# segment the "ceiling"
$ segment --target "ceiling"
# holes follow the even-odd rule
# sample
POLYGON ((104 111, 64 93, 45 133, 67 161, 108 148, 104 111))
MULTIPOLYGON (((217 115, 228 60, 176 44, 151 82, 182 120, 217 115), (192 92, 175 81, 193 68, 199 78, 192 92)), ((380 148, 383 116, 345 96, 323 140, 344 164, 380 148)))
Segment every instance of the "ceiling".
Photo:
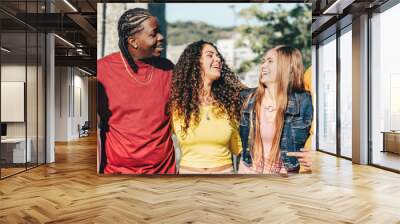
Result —
POLYGON ((310 0, 313 6, 312 9, 312 32, 313 44, 315 44, 336 32, 337 29, 340 29, 350 24, 353 18, 365 13, 371 12, 385 3, 389 0, 310 0))
POLYGON ((36 33, 51 32, 57 34, 55 38, 55 44, 56 66, 77 66, 93 74, 96 74, 96 36, 97 14, 96 10, 97 0, 48 0, 46 5, 46 0, 0 0, 0 21, 2 33, 2 45, 13 50, 8 56, 13 59, 19 56, 34 54, 37 50, 36 45, 32 44, 25 45, 25 36, 20 34, 27 32, 27 41, 30 42, 33 36, 28 33, 36 33), (25 53, 25 46, 27 47, 25 53))
MULTIPOLYGON (((0 25, 3 33, 11 33, 4 36, 5 41, 9 43, 8 48, 20 49, 15 52, 23 52, 20 47, 25 45, 25 39, 18 38, 15 34, 29 32, 55 32, 60 38, 55 38, 56 65, 69 65, 78 66, 95 74, 96 69, 97 21, 97 14, 96 10, 98 2, 102 2, 102 0, 47 0, 48 3, 46 7, 45 0, 0 0, 0 25)), ((389 0, 293 0, 285 2, 301 2, 312 3, 312 36, 314 44, 334 32, 336 32, 338 25, 343 26, 347 23, 351 23, 352 17, 373 10, 389 0)), ((28 44, 27 53, 34 52, 35 44, 28 44)), ((126 0, 109 0, 106 2, 133 2, 126 0)), ((283 2, 278 0, 271 0, 267 2, 283 2)))

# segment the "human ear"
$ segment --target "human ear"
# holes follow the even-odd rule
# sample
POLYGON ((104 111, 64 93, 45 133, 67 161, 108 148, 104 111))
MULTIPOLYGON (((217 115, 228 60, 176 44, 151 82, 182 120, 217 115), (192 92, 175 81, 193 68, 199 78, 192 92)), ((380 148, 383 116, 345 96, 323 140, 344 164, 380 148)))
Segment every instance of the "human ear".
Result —
POLYGON ((138 45, 137 40, 135 37, 131 36, 129 36, 127 41, 129 45, 136 49, 138 49, 138 45))

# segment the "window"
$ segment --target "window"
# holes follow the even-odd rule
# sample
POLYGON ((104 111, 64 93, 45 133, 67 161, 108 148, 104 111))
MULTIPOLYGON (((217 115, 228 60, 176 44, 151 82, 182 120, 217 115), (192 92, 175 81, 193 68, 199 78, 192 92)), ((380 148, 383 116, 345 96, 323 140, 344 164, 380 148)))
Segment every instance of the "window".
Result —
POLYGON ((324 151, 337 154, 336 153, 336 105, 336 38, 335 34, 323 43, 319 45, 318 52, 318 100, 317 104, 318 112, 318 149, 324 151))
POLYGON ((398 41, 400 38, 400 34, 395 28, 400 20, 400 4, 399 4, 379 14, 375 14, 371 19, 371 99, 370 98, 371 109, 370 113, 371 119, 372 156, 372 163, 378 165, 393 169, 400 170, 400 102, 399 98, 400 94, 400 69, 398 59, 398 54, 400 51, 400 46, 398 41))
POLYGON ((340 39, 340 104, 340 152, 341 156, 352 158, 352 35, 351 26, 349 26, 343 30, 340 39))
MULTIPOLYGON (((2 23, 0 34, 0 41, 1 51, 0 64, 1 98, 8 100, 3 100, 0 106, 1 114, 6 115, 1 118, 2 127, 6 127, 6 131, 2 135, 2 140, 0 146, 0 178, 4 178, 11 175, 18 173, 45 163, 45 70, 44 68, 46 55, 45 50, 45 35, 39 31, 12 17, 2 12, 1 11, 0 17, 14 22, 2 23), (12 101, 12 96, 19 100, 12 101), (12 105, 15 109, 10 109, 12 105)), ((15 9, 20 16, 43 12, 42 5, 46 5, 44 1, 36 1, 32 2, 20 1, 5 1, 3 5, 15 9)))

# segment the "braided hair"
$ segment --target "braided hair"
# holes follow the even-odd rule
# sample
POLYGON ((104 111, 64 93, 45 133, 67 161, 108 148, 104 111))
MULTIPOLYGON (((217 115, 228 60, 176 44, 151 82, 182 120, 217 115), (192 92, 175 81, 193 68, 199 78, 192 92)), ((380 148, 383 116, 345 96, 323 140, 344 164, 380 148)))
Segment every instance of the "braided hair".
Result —
POLYGON ((128 38, 136 33, 141 31, 144 29, 141 25, 143 22, 153 16, 147 9, 139 8, 130 9, 123 13, 118 22, 119 47, 123 55, 134 72, 137 72, 137 66, 135 63, 128 50, 128 41, 127 43, 128 38))

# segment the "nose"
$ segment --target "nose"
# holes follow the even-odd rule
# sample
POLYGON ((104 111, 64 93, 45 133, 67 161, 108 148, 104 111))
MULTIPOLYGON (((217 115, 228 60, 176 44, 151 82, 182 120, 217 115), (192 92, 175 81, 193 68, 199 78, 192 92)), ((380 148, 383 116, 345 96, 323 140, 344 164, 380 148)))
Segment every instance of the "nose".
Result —
POLYGON ((266 69, 267 69, 266 63, 262 63, 260 66, 260 70, 262 71, 266 69))
POLYGON ((215 59, 214 60, 218 62, 218 63, 222 61, 221 60, 220 56, 215 56, 215 59))
POLYGON ((261 63, 260 67, 264 69, 268 68, 267 67, 267 62, 265 61, 262 63, 261 63))
POLYGON ((160 33, 158 33, 157 39, 160 43, 161 42, 164 40, 164 36, 160 33))

